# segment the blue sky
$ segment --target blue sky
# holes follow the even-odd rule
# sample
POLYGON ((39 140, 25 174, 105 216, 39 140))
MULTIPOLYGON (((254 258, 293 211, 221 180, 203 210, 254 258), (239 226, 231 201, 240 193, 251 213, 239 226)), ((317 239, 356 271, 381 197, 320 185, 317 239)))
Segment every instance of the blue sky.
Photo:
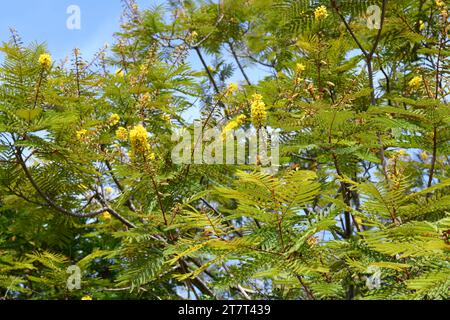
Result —
MULTIPOLYGON (((0 42, 7 41, 10 37, 9 27, 13 27, 18 31, 25 43, 29 43, 34 41, 47 43, 49 51, 56 60, 66 58, 74 48, 80 48, 84 58, 88 61, 106 42, 113 43, 113 33, 120 30, 120 18, 122 11, 121 0, 13 0, 11 1, 2 1, 2 9, 0 13, 0 42), (81 30, 69 30, 65 25, 70 16, 67 12, 67 8, 72 5, 78 5, 81 11, 81 30)), ((167 3, 165 0, 136 0, 141 8, 147 8, 167 3)), ((190 61, 195 68, 202 67, 195 55, 190 61)), ((252 78, 260 76, 260 71, 253 69, 252 78)))
MULTIPOLYGON (((17 0, 7 1, 3 0, 0 15, 0 43, 10 39, 9 27, 17 30, 25 44, 33 42, 46 43, 49 51, 56 62, 71 55, 73 48, 80 48, 85 60, 90 61, 97 51, 107 43, 113 44, 113 34, 120 30, 120 19, 122 12, 122 4, 120 0, 17 0), (67 28, 67 21, 71 15, 67 13, 67 8, 72 5, 79 6, 81 13, 81 30, 71 30, 67 28)), ((137 0, 138 6, 142 9, 166 4, 167 0, 137 0)), ((253 66, 246 71, 254 83, 265 75, 265 71, 258 67, 253 66)), ((195 53, 188 60, 194 69, 202 69, 202 65, 195 53)), ((230 81, 242 82, 242 75, 237 71, 230 81)), ((198 116, 197 112, 190 111, 188 115, 189 121, 198 116)), ((209 64, 212 57, 205 57, 209 64)))
MULTIPOLYGON (((81 49, 85 58, 89 58, 106 42, 112 43, 112 34, 119 29, 119 25, 122 8, 120 0, 14 0, 12 1, 2 1, 2 9, 0 13, 0 41, 7 41, 10 37, 9 28, 14 27, 21 35, 25 43, 36 41, 47 43, 49 50, 56 59, 61 59, 70 54, 71 50, 76 47, 81 49), (66 13, 69 5, 78 5, 81 10, 81 30, 69 30, 66 26, 66 22, 70 15, 66 13)), ((139 4, 145 8, 165 1, 159 0, 140 0, 139 4)))

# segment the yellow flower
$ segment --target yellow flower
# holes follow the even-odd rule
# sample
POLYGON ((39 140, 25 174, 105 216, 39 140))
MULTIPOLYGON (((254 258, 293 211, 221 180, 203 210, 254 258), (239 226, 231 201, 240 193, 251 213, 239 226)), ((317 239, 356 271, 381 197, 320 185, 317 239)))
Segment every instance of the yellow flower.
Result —
POLYGON ((148 74, 148 66, 147 64, 143 64, 139 67, 140 73, 140 74, 144 76, 148 74))
POLYGON ((318 22, 319 21, 328 17, 329 15, 326 7, 324 6, 319 6, 321 7, 316 8, 314 12, 315 18, 318 22))
POLYGON ((141 125, 138 125, 133 128, 130 132, 130 141, 132 149, 131 153, 132 157, 136 156, 137 154, 141 154, 147 156, 149 156, 149 152, 151 151, 151 147, 149 143, 148 142, 148 133, 146 129, 141 125))
POLYGON ((232 94, 238 91, 239 89, 238 85, 235 83, 230 83, 227 89, 227 94, 232 94))
POLYGON ((445 2, 442 0, 435 0, 436 6, 440 8, 443 8, 445 6, 445 2))
POLYGON ((305 65, 304 65, 301 63, 297 63, 296 67, 296 71, 298 75, 299 74, 303 73, 306 69, 305 65))
POLYGON ((118 124, 121 118, 120 117, 118 114, 112 114, 108 120, 108 124, 111 126, 114 126, 118 124))
POLYGON ((238 116, 236 120, 239 125, 241 125, 245 123, 247 119, 247 116, 243 115, 239 115, 241 116, 238 116))
POLYGON ((305 79, 299 76, 297 76, 294 80, 294 84, 297 86, 301 84, 304 80, 305 79))
POLYGON ((110 213, 106 211, 102 214, 103 221, 104 220, 108 221, 112 219, 112 217, 110 213))
POLYGON ((400 150, 397 152, 399 156, 406 156, 407 154, 408 153, 404 150, 400 150))
POLYGON ((85 296, 80 299, 84 301, 90 301, 94 299, 90 296, 85 296))
POLYGON ((39 56, 39 64, 45 69, 51 68, 50 67, 52 63, 52 59, 50 54, 44 53, 39 56))
POLYGON ((113 193, 114 189, 113 191, 113 188, 109 187, 106 187, 105 190, 106 193, 109 194, 113 193))
POLYGON ((263 100, 263 96, 259 94, 254 94, 252 97, 252 101, 259 101, 263 100))
POLYGON ((118 140, 122 141, 126 141, 128 138, 128 133, 127 129, 123 127, 119 127, 116 131, 116 136, 118 140))
POLYGON ((267 120, 267 115, 266 106, 264 102, 262 101, 263 97, 258 94, 256 94, 252 96, 251 107, 252 121, 255 128, 259 129, 266 124, 267 120))
POLYGON ((132 145, 135 146, 146 144, 148 139, 148 133, 146 129, 141 125, 137 125, 139 126, 135 126, 130 132, 130 140, 132 145))
POLYGON ((359 225, 362 225, 363 223, 363 219, 361 217, 357 216, 354 217, 355 222, 359 225))
POLYGON ((425 151, 423 151, 420 155, 420 159, 423 161, 427 161, 429 158, 429 156, 427 152, 425 151))
POLYGON ((316 237, 313 236, 307 239, 307 243, 310 247, 314 247, 318 245, 319 241, 320 240, 316 237))
POLYGON ((119 69, 115 71, 115 75, 118 77, 123 78, 125 74, 124 73, 123 69, 119 69))
POLYGON ((419 89, 421 84, 422 84, 422 78, 419 76, 415 76, 408 84, 408 85, 412 90, 416 90, 419 89))
POLYGON ((77 140, 82 141, 84 141, 88 133, 88 131, 84 129, 77 131, 76 134, 77 140))
POLYGON ((296 68, 296 76, 294 80, 294 84, 297 86, 298 85, 302 82, 304 81, 304 80, 301 76, 304 71, 306 70, 306 66, 305 65, 301 63, 297 63, 296 68))
POLYGON ((419 30, 422 31, 425 29, 425 24, 421 19, 419 22, 419 30))
POLYGON ((226 139, 228 133, 231 131, 235 130, 239 126, 238 122, 233 120, 234 121, 231 121, 223 128, 222 133, 222 138, 225 139, 226 139))
POLYGON ((162 115, 162 118, 165 122, 170 123, 172 119, 170 115, 166 114, 162 115))
POLYGON ((246 122, 247 118, 245 115, 241 115, 236 118, 236 119, 231 121, 223 128, 222 133, 222 138, 225 139, 226 139, 228 132, 235 130, 237 128, 246 122))
POLYGON ((139 98, 139 105, 141 108, 145 108, 148 107, 151 101, 151 97, 150 93, 147 92, 139 98))

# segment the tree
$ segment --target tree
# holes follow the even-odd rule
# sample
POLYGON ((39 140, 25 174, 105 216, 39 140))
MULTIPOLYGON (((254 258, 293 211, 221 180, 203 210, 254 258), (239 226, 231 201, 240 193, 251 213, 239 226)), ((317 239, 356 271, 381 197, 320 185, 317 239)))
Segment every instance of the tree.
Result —
MULTIPOLYGON (((447 299, 450 280, 448 259, 450 219, 449 143, 450 139, 448 6, 442 1, 378 1, 380 29, 367 28, 367 1, 219 1, 172 1, 166 6, 141 11, 132 0, 125 1, 124 23, 110 52, 104 47, 91 63, 84 60, 79 49, 74 49, 70 65, 56 65, 44 45, 24 46, 16 32, 1 48, 5 58, 0 69, 0 186, 1 190, 0 239, 0 295, 8 299, 175 299, 447 299), (257 165, 176 164, 171 156, 177 142, 173 137, 181 129, 194 135, 194 124, 186 121, 183 114, 199 107, 203 129, 218 126, 224 128, 219 137, 234 129, 280 129, 281 162, 277 172, 267 173, 258 159, 257 165), (70 291, 66 286, 68 266, 77 265, 82 271, 82 289, 70 291), (203 70, 197 71, 189 63, 197 58, 203 70), (255 76, 257 68, 265 68, 262 80, 255 76), (241 85, 230 83, 231 77, 241 77, 241 85)), ((203 152, 194 137, 191 152, 203 152)))

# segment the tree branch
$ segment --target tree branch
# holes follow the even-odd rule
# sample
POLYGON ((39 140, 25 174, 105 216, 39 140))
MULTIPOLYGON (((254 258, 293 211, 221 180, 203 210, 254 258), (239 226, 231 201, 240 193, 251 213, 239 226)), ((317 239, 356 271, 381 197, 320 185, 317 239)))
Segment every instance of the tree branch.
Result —
POLYGON ((250 87, 252 85, 250 80, 245 71, 237 55, 233 45, 231 42, 228 42, 229 47, 232 54, 239 68, 247 83, 250 87))
POLYGON ((33 177, 22 156, 20 148, 15 147, 15 155, 18 162, 25 174, 28 180, 39 195, 40 197, 44 199, 48 206, 61 213, 68 216, 80 218, 90 218, 95 217, 105 212, 108 212, 112 215, 118 219, 127 226, 131 228, 135 228, 134 225, 108 206, 102 200, 104 207, 100 209, 83 214, 81 211, 72 212, 65 209, 58 204, 52 199, 42 190, 33 177))

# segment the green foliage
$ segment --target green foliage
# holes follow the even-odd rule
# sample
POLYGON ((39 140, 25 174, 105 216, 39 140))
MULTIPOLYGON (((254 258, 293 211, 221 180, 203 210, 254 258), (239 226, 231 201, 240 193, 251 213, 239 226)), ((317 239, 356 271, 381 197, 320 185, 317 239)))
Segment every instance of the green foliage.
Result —
POLYGON ((170 1, 168 5, 141 11, 132 0, 125 3, 124 22, 111 51, 102 48, 92 61, 85 61, 77 48, 69 62, 49 63, 45 45, 24 45, 16 33, 1 45, 2 61, 0 68, 0 299, 11 299, 135 299, 449 299, 450 161, 450 143, 448 6, 432 1, 381 1, 225 0, 219 5, 211 1, 170 1), (198 113, 205 129, 213 126, 252 128, 255 99, 267 114, 266 127, 281 131, 280 166, 269 174, 261 165, 175 164, 170 154, 176 145, 173 136, 181 130, 193 133, 193 125, 185 116, 198 113), (367 6, 376 3, 385 13, 381 31, 367 29, 367 6), (82 270, 81 289, 69 291, 67 268, 76 265, 82 270), (325 5, 327 16, 316 15, 318 7, 325 5), (236 86, 229 84, 231 77, 243 80, 236 86), (193 68, 193 59, 199 59, 202 69, 193 68))

